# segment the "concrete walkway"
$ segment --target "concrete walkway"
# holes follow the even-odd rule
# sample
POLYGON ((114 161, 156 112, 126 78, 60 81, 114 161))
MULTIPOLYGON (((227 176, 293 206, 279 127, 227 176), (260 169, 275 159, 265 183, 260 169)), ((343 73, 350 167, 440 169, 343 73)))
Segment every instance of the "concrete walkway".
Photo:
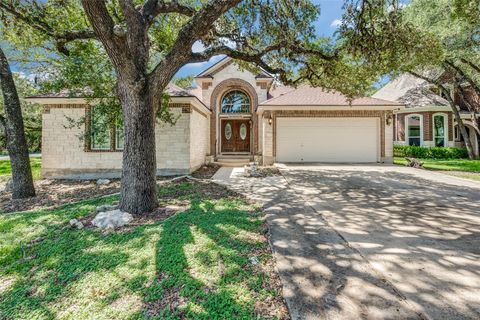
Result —
POLYGON ((399 167, 375 166, 287 166, 281 169, 283 176, 264 178, 244 178, 240 168, 221 168, 213 179, 262 203, 266 211, 274 254, 284 287, 284 294, 293 319, 408 319, 425 318, 440 319, 480 318, 480 254, 479 250, 480 226, 480 183, 431 172, 399 167))

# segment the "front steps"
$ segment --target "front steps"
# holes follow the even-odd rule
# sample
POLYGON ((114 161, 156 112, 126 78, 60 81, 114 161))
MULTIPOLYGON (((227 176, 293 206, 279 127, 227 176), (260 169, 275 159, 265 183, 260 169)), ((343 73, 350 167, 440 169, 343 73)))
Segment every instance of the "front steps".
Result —
POLYGON ((219 155, 214 163, 221 166, 226 167, 243 167, 253 161, 253 156, 249 155, 219 155))

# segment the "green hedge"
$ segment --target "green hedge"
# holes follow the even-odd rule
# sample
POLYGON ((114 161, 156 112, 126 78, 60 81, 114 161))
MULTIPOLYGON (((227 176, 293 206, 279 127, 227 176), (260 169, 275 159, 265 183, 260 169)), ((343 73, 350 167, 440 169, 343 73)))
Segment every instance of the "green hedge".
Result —
POLYGON ((457 159, 468 158, 468 151, 464 148, 442 147, 431 147, 433 148, 414 146, 404 146, 394 145, 394 157, 410 157, 424 159, 457 159))

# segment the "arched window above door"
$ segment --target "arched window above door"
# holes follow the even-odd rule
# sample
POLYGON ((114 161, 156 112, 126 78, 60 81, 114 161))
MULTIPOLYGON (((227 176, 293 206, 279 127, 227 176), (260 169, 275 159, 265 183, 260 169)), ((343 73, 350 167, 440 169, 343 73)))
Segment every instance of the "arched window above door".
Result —
POLYGON ((222 98, 221 103, 221 113, 250 113, 250 100, 247 94, 242 91, 238 90, 233 90, 235 91, 230 91, 225 94, 222 98))

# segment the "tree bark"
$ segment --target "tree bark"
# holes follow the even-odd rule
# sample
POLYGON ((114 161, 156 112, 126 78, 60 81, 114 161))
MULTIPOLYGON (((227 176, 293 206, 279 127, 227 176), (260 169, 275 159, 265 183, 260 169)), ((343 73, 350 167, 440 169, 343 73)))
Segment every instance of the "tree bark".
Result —
POLYGON ((4 99, 5 117, 5 127, 7 146, 11 162, 13 186, 12 193, 12 198, 25 198, 35 196, 35 192, 30 164, 27 144, 24 131, 24 126, 20 102, 14 81, 7 58, 0 47, 0 84, 4 99))
MULTIPOLYGON (((448 95, 449 99, 448 100, 455 117, 455 119, 459 128, 461 134, 464 140, 465 144, 468 154, 470 160, 472 160, 476 159, 472 144, 470 138, 469 134, 467 132, 459 111, 459 110, 455 104, 452 96, 448 95)), ((454 86, 457 90, 460 85, 460 84, 456 82, 454 86)), ((477 132, 473 132, 474 135, 477 132)))
POLYGON ((118 87, 118 94, 122 106, 124 118, 124 137, 125 141, 123 153, 122 179, 121 192, 120 209, 133 214, 139 214, 152 211, 158 206, 156 184, 156 159, 155 136, 155 109, 152 105, 148 92, 148 84, 145 79, 134 82, 128 82, 119 78, 118 87))

